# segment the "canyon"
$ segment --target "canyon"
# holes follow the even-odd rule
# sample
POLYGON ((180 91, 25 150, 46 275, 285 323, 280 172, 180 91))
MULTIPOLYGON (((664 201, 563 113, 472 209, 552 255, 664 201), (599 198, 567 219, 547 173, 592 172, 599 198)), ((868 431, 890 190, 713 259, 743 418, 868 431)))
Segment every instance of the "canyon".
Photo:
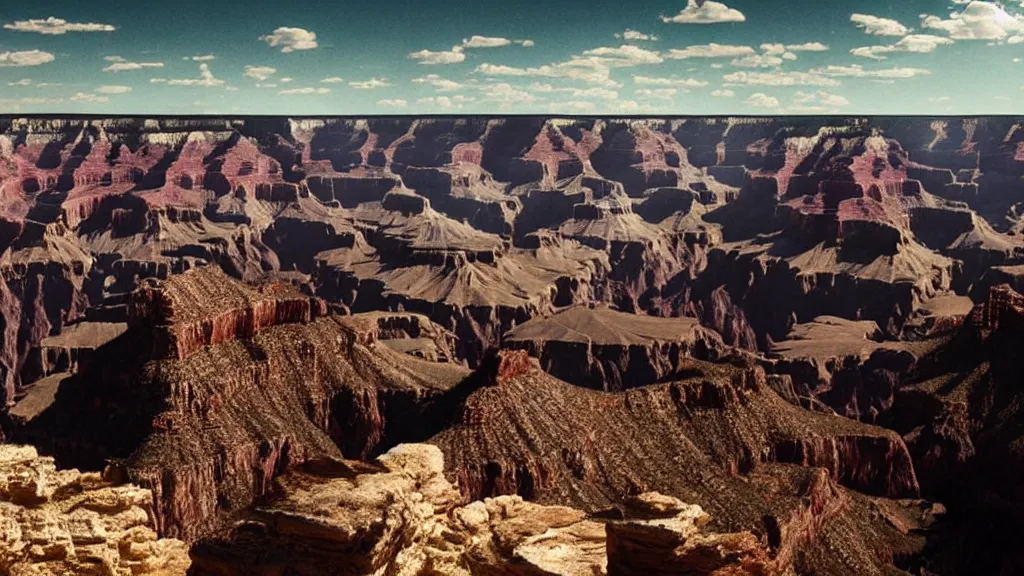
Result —
POLYGON ((1024 330, 1024 117, 801 117, 615 118, 510 116, 395 118, 0 117, 0 543, 28 542, 1 560, 11 573, 54 573, 102 564, 109 574, 921 574, 1015 573, 1024 561, 1002 526, 1021 525, 1021 379, 1015 358, 1024 330), (74 503, 90 490, 132 494, 128 508, 97 509, 74 503))

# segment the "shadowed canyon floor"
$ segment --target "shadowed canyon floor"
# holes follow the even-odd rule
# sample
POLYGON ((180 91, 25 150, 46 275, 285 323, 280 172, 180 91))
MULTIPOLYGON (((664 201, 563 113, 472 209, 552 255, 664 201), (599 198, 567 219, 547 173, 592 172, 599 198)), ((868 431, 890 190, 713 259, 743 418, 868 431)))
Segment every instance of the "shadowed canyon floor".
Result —
POLYGON ((0 568, 15 574, 81 573, 126 574, 1014 574, 1024 562, 1004 526, 1022 526, 1022 382, 1016 355, 1024 335, 1024 118, 401 118, 5 118, 0 118, 0 435, 0 540, 0 568))

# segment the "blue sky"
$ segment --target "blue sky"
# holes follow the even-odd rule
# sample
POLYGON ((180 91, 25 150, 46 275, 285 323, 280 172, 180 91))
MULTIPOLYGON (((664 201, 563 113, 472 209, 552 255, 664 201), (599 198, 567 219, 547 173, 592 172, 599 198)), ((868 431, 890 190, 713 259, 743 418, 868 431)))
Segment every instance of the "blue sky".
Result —
POLYGON ((1024 0, 1000 2, 941 0, 830 2, 823 1, 707 0, 549 0, 545 1, 413 0, 364 3, 297 1, 180 0, 172 5, 120 1, 88 2, 51 0, 0 8, 0 113, 188 114, 432 114, 513 113, 561 114, 1024 114, 1024 0))

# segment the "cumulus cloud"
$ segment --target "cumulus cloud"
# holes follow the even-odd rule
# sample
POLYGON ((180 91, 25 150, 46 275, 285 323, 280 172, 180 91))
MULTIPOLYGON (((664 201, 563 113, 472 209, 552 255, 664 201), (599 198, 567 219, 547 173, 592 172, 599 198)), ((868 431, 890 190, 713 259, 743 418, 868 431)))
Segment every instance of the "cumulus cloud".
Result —
POLYGON ((897 67, 886 69, 880 69, 870 70, 866 69, 861 65, 830 65, 823 68, 815 69, 810 71, 811 74, 832 77, 848 77, 894 79, 902 79, 911 78, 924 75, 930 75, 931 71, 927 69, 908 67, 897 67))
POLYGON ((289 77, 283 77, 279 79, 280 84, 281 83, 290 83, 294 81, 296 79, 289 77))
POLYGON ((813 113, 832 112, 838 112, 839 109, 850 104, 849 100, 843 96, 825 91, 811 92, 797 91, 792 98, 792 102, 788 107, 788 111, 793 112, 813 113))
POLYGON ((280 47, 280 51, 284 53, 289 53, 297 51, 314 49, 318 47, 317 37, 316 33, 301 28, 289 27, 278 27, 273 33, 262 36, 258 39, 265 41, 270 47, 280 47))
POLYGON ((1012 34, 1024 32, 1024 15, 1010 15, 999 5, 992 2, 970 1, 962 11, 951 14, 949 19, 944 19, 938 16, 921 14, 921 26, 928 29, 939 30, 947 33, 951 38, 970 40, 976 39, 985 40, 1002 40, 1012 34))
POLYGON ((633 75, 634 83, 641 85, 658 86, 671 86, 687 88, 694 88, 707 86, 709 82, 690 78, 651 77, 647 76, 633 75))
POLYGON ((910 29, 899 22, 895 20, 871 15, 855 13, 850 16, 850 21, 863 30, 866 34, 884 36, 903 36, 909 33, 910 29))
POLYGON ((408 59, 419 60, 420 64, 427 65, 452 64, 463 62, 466 58, 463 46, 453 46, 451 50, 447 51, 431 51, 426 49, 414 52, 408 54, 408 59))
POLYGON ((610 88, 616 88, 622 85, 610 78, 610 68, 603 65, 584 65, 580 60, 571 60, 571 61, 536 67, 517 67, 485 63, 478 66, 474 69, 474 73, 490 76, 533 77, 562 78, 581 81, 610 88))
POLYGON ((412 79, 412 83, 421 84, 427 84, 433 86, 440 92, 459 90, 465 86, 461 83, 444 78, 436 74, 429 74, 424 76, 412 79))
POLYGON ((132 88, 128 86, 118 85, 107 85, 97 88, 95 91, 99 93, 106 94, 123 94, 131 92, 132 88))
POLYGON ((24 21, 18 21, 4 25, 4 29, 26 32, 31 32, 49 35, 61 35, 71 32, 111 32, 117 29, 113 25, 98 23, 75 23, 51 16, 45 19, 32 19, 24 21))
POLYGON ((535 46, 535 41, 528 39, 524 39, 526 40, 517 40, 516 42, 520 44, 521 46, 526 47, 531 47, 535 46))
POLYGON ((407 101, 403 99, 383 99, 376 102, 380 106, 393 107, 403 107, 407 106, 407 101))
POLYGON ((244 69, 244 76, 260 81, 264 81, 266 80, 277 72, 275 68, 267 66, 258 66, 246 65, 244 69))
POLYGON ((487 37, 478 35, 474 35, 468 39, 463 39, 461 46, 465 48, 490 48, 506 46, 512 44, 512 40, 501 37, 487 37))
POLYGON ((109 98, 105 96, 100 96, 90 93, 85 93, 79 92, 69 99, 74 102, 93 103, 104 103, 109 101, 109 98))
POLYGON ((733 90, 727 89, 716 89, 711 92, 711 95, 715 97, 733 97, 735 94, 733 90))
POLYGON ((807 72, 784 72, 780 71, 768 72, 755 72, 739 71, 722 76, 726 85, 735 86, 820 86, 825 87, 838 86, 839 82, 815 71, 807 72))
POLYGON ((215 55, 211 54, 205 55, 198 55, 190 57, 186 57, 183 59, 187 61, 189 60, 197 62, 206 62, 215 60, 215 55))
POLYGON ((308 87, 304 87, 302 88, 297 88, 281 90, 279 93, 283 95, 312 95, 310 94, 323 95, 331 92, 330 88, 318 87, 320 88, 308 87))
POLYGON ((781 65, 784 60, 782 57, 772 55, 760 54, 754 54, 735 59, 731 62, 733 66, 742 67, 775 67, 781 65))
POLYGON ((0 67, 21 67, 36 66, 52 62, 56 59, 52 53, 37 50, 0 52, 0 67))
POLYGON ((10 82, 9 81, 8 86, 27 86, 32 85, 32 79, 22 79, 18 81, 10 82))
POLYGON ((462 108, 464 104, 475 100, 475 98, 457 95, 452 97, 444 96, 433 96, 418 99, 416 103, 422 105, 443 108, 462 108))
POLYGON ((887 60, 887 54, 904 52, 917 53, 931 53, 939 46, 953 44, 954 40, 944 37, 925 34, 913 34, 905 37, 894 44, 859 47, 850 51, 851 55, 878 60, 887 60))
POLYGON ((779 100, 776 98, 759 92, 753 94, 744 101, 747 105, 760 108, 779 108, 779 100))
POLYGON ((679 91, 674 88, 658 88, 652 89, 646 88, 644 89, 638 89, 633 92, 637 97, 665 100, 671 100, 674 95, 679 91))
POLYGON ((614 37, 632 41, 655 41, 659 40, 659 37, 655 35, 645 33, 627 28, 623 33, 615 33, 614 37))
POLYGON ((200 74, 198 78, 174 79, 165 80, 168 85, 177 86, 204 87, 217 87, 225 84, 224 80, 215 78, 208 64, 204 62, 199 64, 199 70, 200 74))
POLYGON ((829 46, 819 42, 807 42, 807 43, 791 45, 786 45, 786 49, 794 52, 805 51, 814 52, 827 51, 829 50, 829 46))
POLYGON ((663 59, 657 51, 648 50, 634 45, 622 45, 618 47, 601 47, 584 51, 582 58, 577 57, 569 61, 584 65, 591 63, 614 68, 621 67, 629 67, 638 65, 663 63, 663 59))
POLYGON ((722 3, 711 0, 700 2, 696 0, 688 0, 687 7, 674 17, 661 16, 661 20, 666 23, 693 24, 705 24, 735 22, 745 22, 745 17, 739 10, 733 9, 722 3))
POLYGON ((664 56, 671 59, 708 58, 733 57, 740 57, 755 54, 755 50, 751 46, 723 45, 714 43, 710 43, 705 45, 694 45, 681 49, 672 49, 664 56))
POLYGON ((108 72, 115 72, 130 71, 151 68, 164 68, 164 62, 139 62, 129 61, 120 56, 114 55, 106 56, 103 60, 112 63, 102 70, 108 72))
POLYGON ((321 79, 319 83, 330 84, 341 83, 345 81, 342 77, 335 76, 329 77, 321 79))
POLYGON ((507 83, 500 83, 483 86, 481 91, 482 101, 506 104, 529 104, 537 101, 537 97, 530 93, 513 87, 507 83))
POLYGON ((374 89, 391 86, 391 85, 386 78, 378 78, 374 77, 364 81, 355 81, 349 82, 349 86, 358 89, 374 89))

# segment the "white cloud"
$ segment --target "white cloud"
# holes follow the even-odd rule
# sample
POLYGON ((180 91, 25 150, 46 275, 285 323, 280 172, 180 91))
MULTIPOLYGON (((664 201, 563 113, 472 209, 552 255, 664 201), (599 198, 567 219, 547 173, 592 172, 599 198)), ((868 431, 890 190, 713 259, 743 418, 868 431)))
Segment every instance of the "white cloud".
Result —
POLYGON ((506 46, 512 44, 512 40, 501 37, 489 37, 474 35, 468 39, 463 39, 461 46, 465 48, 490 48, 506 46))
POLYGON ((594 62, 574 59, 570 61, 536 67, 523 68, 510 66, 485 63, 476 67, 473 72, 489 76, 536 77, 563 78, 585 82, 610 88, 617 88, 622 85, 610 78, 610 68, 598 62, 594 62))
POLYGON ((755 50, 749 46, 725 45, 710 43, 706 45, 694 45, 681 49, 671 49, 664 57, 674 59, 705 58, 734 57, 738 57, 755 54, 755 50))
POLYGON ((317 37, 315 33, 301 28, 289 27, 279 27, 273 33, 259 37, 259 39, 267 42, 269 46, 274 47, 280 46, 283 53, 289 53, 297 51, 314 49, 318 47, 317 37))
POLYGON ((937 97, 929 97, 927 102, 934 103, 942 103, 950 101, 952 97, 946 96, 941 96, 937 97))
POLYGON ((535 46, 535 41, 534 41, 530 39, 526 39, 524 40, 517 40, 516 42, 520 44, 521 46, 526 47, 531 47, 535 46))
POLYGON ((792 45, 787 45, 786 49, 793 52, 806 51, 814 52, 827 51, 829 50, 829 46, 819 42, 807 42, 807 43, 792 45))
POLYGON ((319 87, 320 88, 308 87, 304 87, 302 88, 297 88, 282 90, 279 93, 283 95, 307 95, 311 94, 322 95, 332 92, 329 88, 319 87))
POLYGON ((598 87, 592 87, 594 88, 582 89, 570 89, 564 90, 571 94, 572 97, 577 98, 590 98, 608 100, 616 100, 618 97, 618 91, 598 87))
POLYGON ((169 79, 165 82, 169 85, 178 86, 205 87, 216 87, 225 84, 225 81, 215 78, 208 64, 204 62, 199 64, 200 78, 174 79, 169 79))
POLYGON ((835 65, 829 65, 824 68, 816 69, 809 71, 812 74, 834 77, 882 78, 885 79, 900 79, 911 78, 924 75, 930 75, 931 71, 926 69, 907 67, 896 67, 887 69, 867 70, 860 65, 849 65, 845 66, 835 65))
POLYGON ((5 29, 49 35, 62 35, 68 32, 111 32, 117 28, 109 24, 93 23, 74 23, 52 16, 45 19, 33 19, 25 21, 19 21, 3 25, 5 29))
POLYGON ((864 14, 855 13, 850 16, 850 21, 863 30, 866 34, 884 36, 906 36, 911 30, 896 20, 864 14))
POLYGON ((407 54, 409 59, 419 60, 420 64, 427 65, 450 64, 463 62, 466 58, 463 47, 454 45, 450 51, 431 51, 426 49, 407 54))
POLYGON ((471 101, 473 99, 443 96, 433 96, 418 99, 416 103, 422 105, 443 108, 462 108, 464 102, 471 101))
POLYGON ((32 81, 33 80, 25 78, 27 79, 22 79, 18 81, 8 83, 8 86, 27 86, 32 85, 32 81))
POLYGON ((281 83, 285 83, 284 84, 293 82, 296 79, 289 77, 283 77, 279 79, 280 84, 281 83))
POLYGON ((104 103, 109 101, 109 98, 104 96, 98 96, 94 94, 88 93, 82 93, 80 92, 70 98, 70 100, 75 102, 94 103, 104 103))
POLYGON ((164 62, 135 62, 127 60, 120 56, 115 55, 111 56, 106 56, 104 60, 112 63, 102 70, 108 72, 115 72, 130 71, 151 68, 164 68, 164 62))
POLYGON ((779 102, 777 98, 759 92, 753 94, 744 101, 747 105, 760 108, 775 108, 779 107, 779 102))
POLYGON ((391 86, 391 85, 386 78, 377 78, 375 77, 365 81, 355 81, 349 82, 349 86, 358 89, 374 89, 391 86))
POLYGON ((732 60, 731 65, 739 67, 775 67, 783 64, 783 58, 771 55, 753 54, 732 60))
POLYGON ((671 100, 674 95, 679 91, 674 88, 656 88, 654 89, 639 89, 635 90, 634 94, 639 97, 666 100, 671 100))
POLYGON ((444 78, 436 74, 430 74, 413 79, 412 82, 418 84, 428 84, 434 87, 441 92, 458 90, 464 87, 463 84, 444 78))
POLYGON ((839 82, 814 71, 808 72, 755 72, 739 71, 722 76, 726 85, 773 86, 821 86, 825 87, 838 86, 839 82))
POLYGON ((715 97, 733 97, 735 94, 733 90, 727 89, 716 89, 711 92, 711 95, 715 97))
POLYGON ((501 83, 483 86, 481 93, 483 102, 495 102, 505 104, 528 104, 537 101, 537 97, 530 93, 513 87, 507 83, 501 83))
POLYGON ((641 32, 627 28, 623 33, 617 33, 613 36, 631 41, 655 41, 660 40, 658 36, 641 32))
POLYGON ((950 38, 925 34, 913 34, 905 37, 894 44, 859 47, 850 51, 851 55, 878 60, 887 60, 886 54, 903 52, 916 53, 932 53, 939 45, 949 45, 955 43, 950 38))
POLYGON ((323 78, 320 83, 330 84, 341 83, 345 81, 342 77, 335 76, 331 77, 323 78))
POLYGON ((951 14, 949 20, 937 16, 921 14, 921 27, 945 32, 953 39, 968 39, 1001 40, 1014 33, 1024 32, 1024 15, 1010 15, 999 5, 992 2, 970 1, 961 12, 951 14))
POLYGON ((189 60, 197 62, 206 62, 215 60, 215 55, 211 54, 205 55, 200 55, 189 57, 185 57, 184 60, 189 60))
POLYGON ((1019 44, 1024 43, 1024 35, 1015 35, 1007 38, 1006 42, 1009 44, 1019 44))
POLYGON ((734 22, 745 22, 745 16, 738 10, 730 8, 722 3, 711 0, 700 2, 696 0, 688 0, 687 7, 674 17, 661 16, 661 20, 666 23, 693 24, 704 24, 734 22))
POLYGON ((1015 63, 1019 63, 1024 62, 1024 59, 1018 57, 1011 60, 1015 63))
POLYGON ((279 85, 276 83, 257 83, 256 82, 255 87, 260 88, 278 88, 279 85))
POLYGON ((633 75, 634 83, 641 85, 660 86, 674 86, 688 88, 693 88, 707 86, 709 82, 688 78, 677 78, 655 77, 633 75))
POLYGON ((376 102, 380 106, 397 107, 404 107, 407 105, 407 101, 403 99, 383 99, 376 102))
POLYGON ((106 94, 123 94, 131 92, 132 88, 128 86, 116 85, 107 85, 97 88, 95 91, 99 93, 106 94))
POLYGON ((797 91, 792 98, 792 103, 788 108, 788 112, 809 112, 813 113, 828 112, 838 112, 839 108, 850 105, 849 100, 843 96, 819 90, 815 92, 811 92, 797 91))
POLYGON ((52 53, 36 50, 31 50, 29 51, 0 52, 0 67, 19 67, 36 66, 52 62, 56 59, 52 53))
POLYGON ((584 51, 582 57, 575 57, 568 62, 574 62, 581 66, 592 64, 614 68, 621 67, 629 67, 638 65, 663 63, 663 59, 657 51, 648 50, 634 45, 622 45, 618 47, 601 47, 584 51))
POLYGON ((258 66, 246 65, 244 69, 244 76, 250 78, 260 81, 265 81, 277 72, 275 68, 267 66, 258 66))

